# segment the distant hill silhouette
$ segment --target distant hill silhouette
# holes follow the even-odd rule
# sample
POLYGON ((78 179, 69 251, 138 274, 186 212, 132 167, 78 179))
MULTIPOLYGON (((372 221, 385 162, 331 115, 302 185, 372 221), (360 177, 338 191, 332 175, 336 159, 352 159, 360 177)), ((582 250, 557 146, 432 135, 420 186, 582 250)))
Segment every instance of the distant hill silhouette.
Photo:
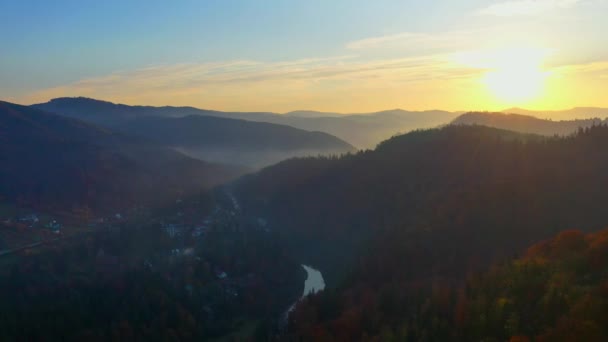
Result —
POLYGON ((114 126, 128 120, 149 116, 176 117, 182 117, 192 115, 199 115, 212 116, 286 125, 309 131, 318 131, 328 133, 346 141, 358 148, 373 148, 380 142, 394 135, 421 128, 430 128, 447 123, 460 114, 437 110, 427 111, 407 111, 398 109, 371 113, 341 114, 337 113, 327 113, 301 110, 285 114, 265 112, 227 112, 199 109, 191 107, 158 107, 118 105, 108 102, 85 98, 58 98, 46 103, 33 105, 37 108, 62 114, 98 124, 114 126))
POLYGON ((451 125, 480 125, 510 130, 525 133, 531 133, 543 135, 569 135, 575 133, 580 128, 585 128, 600 124, 604 121, 596 118, 592 119, 581 119, 556 121, 540 119, 529 115, 483 112, 471 112, 462 115, 452 121, 451 125))
POLYGON ((302 110, 296 110, 298 111, 293 111, 283 114, 286 116, 296 117, 309 118, 330 117, 340 117, 345 115, 343 114, 331 112, 322 112, 318 111, 302 110))
MULTIPOLYGON (((33 106, 109 127, 130 135, 134 135, 156 141, 166 146, 175 148, 191 156, 208 161, 246 165, 250 167, 260 167, 269 165, 290 157, 325 154, 338 154, 354 151, 354 147, 348 143, 327 133, 306 131, 289 126, 263 122, 255 122, 234 118, 211 111, 207 111, 191 108, 127 106, 83 98, 65 98, 53 100, 46 104, 33 106)), ((274 114, 251 113, 248 115, 272 115, 274 114)))
POLYGON ((542 111, 530 110, 515 107, 513 108, 506 109, 501 112, 508 113, 525 115, 529 115, 544 119, 561 120, 584 119, 592 119, 597 118, 604 119, 608 117, 608 108, 592 107, 577 107, 565 110, 542 111))
POLYGON ((127 132, 157 140, 171 145, 188 146, 231 147, 249 148, 253 151, 261 149, 272 149, 285 151, 296 150, 319 150, 351 151, 353 147, 349 144, 328 134, 320 132, 310 132, 290 127, 260 122, 250 122, 245 120, 229 119, 207 116, 190 115, 185 117, 174 118, 148 117, 131 121, 120 127, 127 132))
POLYGON ((104 101, 81 97, 67 98, 55 98, 46 103, 32 105, 32 107, 62 115, 105 126, 115 126, 130 120, 139 118, 152 116, 173 117, 180 117, 190 115, 211 115, 213 111, 200 110, 192 107, 173 107, 131 106, 104 101))
POLYGON ((407 111, 398 109, 378 112, 355 114, 346 114, 341 116, 325 117, 291 117, 278 115, 259 119, 261 120, 289 125, 303 129, 323 131, 344 139, 361 148, 373 148, 382 141, 399 134, 406 133, 412 130, 423 128, 431 128, 447 123, 456 117, 458 113, 437 110, 427 111, 407 111))
POLYGON ((291 157, 300 156, 326 154, 339 154, 354 151, 354 147, 343 141, 326 133, 318 132, 310 132, 287 126, 260 122, 253 122, 244 120, 195 115, 185 117, 177 118, 146 117, 130 121, 118 128, 126 133, 155 140, 165 145, 176 148, 185 153, 206 160, 228 163, 236 163, 256 167, 266 166, 291 157))
POLYGON ((168 198, 202 190, 229 180, 243 173, 241 169, 211 164, 193 159, 167 148, 138 139, 132 138, 73 119, 60 116, 29 107, 0 101, 0 196, 22 205, 54 210, 69 210, 76 207, 86 207, 95 211, 109 210, 131 205, 164 201, 168 198))

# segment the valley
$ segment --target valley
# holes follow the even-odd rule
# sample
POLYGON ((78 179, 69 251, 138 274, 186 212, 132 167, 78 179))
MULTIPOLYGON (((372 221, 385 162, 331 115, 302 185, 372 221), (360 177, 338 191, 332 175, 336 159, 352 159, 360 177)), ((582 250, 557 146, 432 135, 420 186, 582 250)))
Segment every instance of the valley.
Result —
POLYGON ((363 0, 301 1, 0 0, 0 342, 452 342, 608 342, 608 43, 608 0, 367 1, 363 0))
MULTIPOLYGON (((464 282, 555 233, 581 225, 594 232, 608 221, 601 208, 607 160, 600 151, 608 136, 602 119, 551 121, 521 115, 494 113, 465 113, 437 128, 414 131, 385 140, 372 150, 357 150, 329 135, 225 118, 201 116, 180 116, 185 110, 100 104, 116 112, 113 122, 102 128, 94 125, 102 112, 88 117, 88 122, 3 102, 3 121, 12 133, 5 136, 4 152, 13 162, 4 165, 4 202, 0 215, 0 271, 7 277, 0 284, 0 295, 26 283, 26 293, 16 298, 4 297, 4 310, 25 316, 24 306, 51 311, 71 324, 71 338, 125 336, 131 331, 139 336, 176 334, 180 339, 311 338, 312 334, 331 334, 340 340, 357 340, 362 333, 382 338, 387 332, 412 336, 429 333, 428 321, 411 321, 413 315, 441 317, 443 328, 436 331, 438 339, 454 333, 451 316, 437 311, 416 311, 422 300, 446 300, 441 310, 453 306, 464 282), (28 165, 11 146, 25 151, 31 146, 22 142, 24 134, 54 150, 39 158, 71 152, 74 158, 49 159, 44 173, 18 173, 28 165), (362 311, 405 322, 410 332, 404 333, 395 325, 380 327, 362 311), (300 154, 298 146, 321 148, 337 142, 335 153, 316 155, 313 150, 300 154), (125 181, 138 175, 139 184, 113 182, 119 174, 125 181), (124 312, 115 318, 115 310, 98 301, 118 304, 124 312), (350 320, 358 321, 357 328, 333 328, 350 320), (157 322, 151 309, 171 315, 157 322), (73 192, 60 191, 52 185, 72 185, 73 192), (90 315, 74 316, 92 304, 94 309, 90 315), (89 154, 93 157, 83 170, 81 164, 89 154), (211 149, 198 155, 199 148, 211 149), (152 321, 159 330, 148 328, 152 321)), ((38 339, 47 330, 43 316, 31 318, 37 329, 19 320, 0 320, 7 329, 1 337, 14 338, 27 329, 30 339, 38 339)), ((91 107, 90 99, 75 102, 91 107)), ((64 99, 62 105, 74 105, 73 100, 64 99)), ((301 113, 293 118, 309 118, 301 113)))
MULTIPOLYGON (((98 190, 83 198, 48 188, 41 193, 20 191, 11 196, 14 186, 6 184, 4 202, 0 215, 0 271, 7 277, 0 284, 0 294, 10 294, 10 289, 27 284, 24 296, 4 299, 4 310, 25 316, 24 306, 53 311, 64 322, 71 322, 71 338, 107 338, 111 336, 177 334, 181 339, 304 338, 323 332, 339 339, 358 339, 360 334, 400 334, 398 326, 379 327, 360 310, 409 323, 407 337, 428 334, 428 321, 411 321, 411 315, 435 315, 443 321, 438 337, 453 333, 450 314, 416 311, 422 300, 440 300, 437 291, 447 298, 442 310, 451 306, 465 282, 512 255, 519 255, 530 245, 579 224, 593 232, 608 221, 602 210, 606 160, 600 151, 608 136, 602 119, 557 122, 501 113, 466 113, 436 129, 418 130, 383 141, 374 149, 345 153, 314 156, 288 150, 270 166, 257 169, 264 158, 258 151, 283 144, 280 140, 264 140, 250 125, 242 127, 256 144, 240 152, 256 169, 232 167, 230 154, 223 150, 216 152, 226 158, 222 164, 210 164, 175 146, 197 139, 212 147, 220 139, 231 145, 232 138, 211 135, 214 119, 186 117, 187 125, 154 117, 144 118, 153 126, 135 125, 122 133, 45 112, 4 103, 5 122, 14 126, 42 122, 53 130, 36 131, 29 127, 24 132, 61 150, 65 140, 92 148, 147 171, 168 162, 163 176, 133 192, 131 186, 114 187, 106 202, 98 201, 115 175, 91 166, 98 175, 73 188, 90 191, 100 181, 98 190), (118 317, 98 300, 132 306, 118 317), (140 317, 151 308, 172 314, 158 323, 153 316, 140 317), (162 145, 152 139, 166 128, 184 134, 164 138, 162 145), (358 328, 332 328, 349 320, 359 321, 358 328), (203 172, 173 167, 175 162, 202 168, 203 172), (159 133, 131 137, 125 133, 151 130, 159 133), (91 315, 74 316, 92 304, 95 309, 91 315), (48 205, 43 194, 65 200, 48 205), (142 201, 154 189, 154 201, 142 201), (146 328, 153 320, 159 330, 146 328), (199 180, 193 188, 191 174, 199 180), (389 303, 402 303, 398 310, 389 303)), ((30 319, 39 327, 34 330, 27 322, 0 319, 6 339, 18 336, 25 329, 33 340, 47 330, 43 316, 30 319)), ((26 186, 39 175, 17 178, 19 174, 5 172, 5 180, 16 179, 26 186)), ((28 148, 14 135, 7 135, 19 149, 28 148)), ((311 136, 307 133, 296 139, 289 130, 290 140, 303 142, 311 136)), ((72 168, 70 159, 63 159, 57 168, 72 168)), ((15 171, 24 162, 13 154, 15 171)), ((56 179, 43 184, 65 184, 64 180, 56 179)))

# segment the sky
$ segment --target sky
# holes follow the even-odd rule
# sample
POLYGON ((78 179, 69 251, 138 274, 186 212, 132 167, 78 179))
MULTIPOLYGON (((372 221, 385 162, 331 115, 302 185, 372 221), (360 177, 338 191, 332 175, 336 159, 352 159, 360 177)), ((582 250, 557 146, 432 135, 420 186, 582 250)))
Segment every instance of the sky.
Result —
POLYGON ((321 0, 164 0, 56 0, 52 1, 0 0, 0 99, 23 104, 37 103, 64 96, 82 96, 129 104, 190 106, 227 111, 263 111, 284 112, 303 109, 338 112, 367 112, 388 109, 500 110, 511 107, 552 110, 583 106, 608 107, 608 40, 608 0, 499 0, 495 1, 321 0))

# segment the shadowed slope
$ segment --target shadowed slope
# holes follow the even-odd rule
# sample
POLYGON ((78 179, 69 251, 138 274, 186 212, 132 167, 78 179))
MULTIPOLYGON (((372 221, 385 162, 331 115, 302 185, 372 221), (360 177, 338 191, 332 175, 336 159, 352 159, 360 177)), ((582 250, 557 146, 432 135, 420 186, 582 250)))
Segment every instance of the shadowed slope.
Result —
POLYGON ((192 159, 169 149, 141 140, 124 136, 72 119, 59 116, 28 107, 0 101, 0 195, 24 205, 64 210, 79 207, 87 207, 100 210, 142 203, 159 202, 170 197, 210 187, 228 180, 243 172, 235 168, 219 166, 192 159))

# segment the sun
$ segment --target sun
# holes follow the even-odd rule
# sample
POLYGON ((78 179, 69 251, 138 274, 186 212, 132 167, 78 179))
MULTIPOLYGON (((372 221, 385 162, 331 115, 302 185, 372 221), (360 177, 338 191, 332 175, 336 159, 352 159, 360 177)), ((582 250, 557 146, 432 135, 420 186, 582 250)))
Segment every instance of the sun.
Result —
POLYGON ((490 69, 484 76, 483 81, 492 94, 500 100, 507 103, 514 104, 519 104, 533 100, 539 97, 544 89, 544 85, 547 73, 542 70, 541 66, 543 59, 543 54, 535 50, 527 50, 515 49, 517 50, 504 51, 499 55, 495 56, 490 69))
POLYGON ((551 50, 531 47, 512 47, 501 49, 469 52, 456 55, 455 60, 463 65, 482 70, 481 83, 489 92, 492 102, 502 105, 522 105, 538 99, 543 95, 546 81, 549 73, 543 70, 543 64, 547 56, 551 54, 551 50))
POLYGON ((543 89, 545 76, 543 72, 536 68, 525 66, 516 66, 488 72, 484 78, 484 82, 490 91, 499 99, 512 104, 516 104, 533 100, 539 96, 543 89))

